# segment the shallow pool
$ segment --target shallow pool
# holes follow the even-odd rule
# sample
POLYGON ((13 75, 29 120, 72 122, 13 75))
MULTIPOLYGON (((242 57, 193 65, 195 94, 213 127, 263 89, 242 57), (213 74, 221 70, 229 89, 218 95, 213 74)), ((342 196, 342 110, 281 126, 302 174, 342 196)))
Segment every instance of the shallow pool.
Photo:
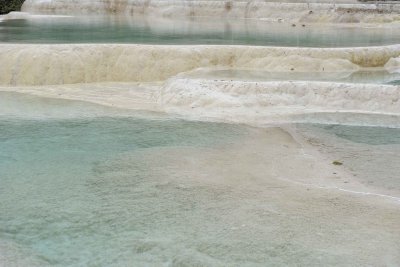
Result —
POLYGON ((327 82, 350 83, 362 83, 381 84, 396 85, 400 83, 400 73, 395 72, 391 73, 383 69, 377 69, 371 68, 353 72, 320 72, 313 72, 309 71, 305 72, 285 71, 275 72, 270 72, 263 70, 230 69, 210 69, 204 68, 183 74, 184 77, 206 79, 231 80, 254 81, 316 81, 327 82))
POLYGON ((326 155, 328 155, 332 161, 337 160, 342 163, 344 167, 360 180, 363 184, 383 189, 389 194, 398 196, 400 191, 400 180, 399 176, 400 168, 400 160, 398 156, 400 153, 400 129, 384 127, 331 124, 304 124, 299 126, 312 141, 316 148, 326 155))
POLYGON ((178 162, 190 160, 184 151, 209 149, 216 146, 234 144, 246 132, 244 127, 224 124, 193 122, 157 117, 117 116, 101 117, 106 114, 103 108, 95 105, 75 104, 70 105, 65 101, 28 97, 16 94, 4 94, 2 101, 25 107, 14 117, 3 104, 0 123, 0 265, 17 266, 22 261, 24 266, 40 265, 71 266, 95 265, 102 266, 120 266, 129 263, 144 264, 147 260, 155 265, 164 261, 162 252, 156 252, 152 259, 140 258, 140 254, 153 248, 153 244, 160 242, 163 250, 171 242, 178 242, 180 234, 173 231, 178 213, 182 224, 186 224, 182 215, 198 203, 194 198, 205 198, 207 193, 192 196, 191 191, 172 178, 177 169, 158 170, 157 162, 164 158, 178 162), (161 240, 147 239, 150 232, 161 240), (55 105, 62 111, 55 113, 55 105), (60 118, 62 112, 70 116, 60 118), (32 112, 37 116, 27 116, 32 112))
POLYGON ((337 25, 324 26, 316 24, 302 24, 294 25, 286 23, 274 23, 256 20, 233 20, 223 19, 219 20, 202 18, 197 18, 190 20, 161 19, 152 17, 136 17, 132 18, 122 17, 44 17, 0 21, 0 42, 11 43, 130 43, 153 44, 220 44, 273 46, 310 47, 348 47, 386 45, 400 43, 400 27, 361 27, 354 25, 341 26, 337 25))
MULTIPOLYGON (((330 184, 326 179, 333 171, 321 161, 306 155, 302 147, 285 131, 277 127, 259 128, 208 122, 192 122, 180 120, 163 115, 131 112, 75 101, 37 97, 13 93, 0 93, 0 265, 6 266, 264 266, 269 264, 279 266, 295 265, 308 266, 388 263, 399 260, 398 206, 380 202, 376 199, 359 199, 335 190, 319 188, 330 184), (349 216, 361 210, 363 216, 349 216), (385 217, 385 224, 381 224, 381 217, 385 217), (374 242, 366 242, 373 236, 374 242)), ((371 132, 357 129, 349 132, 334 127, 334 134, 369 141, 369 135, 387 139, 390 145, 399 142, 397 133, 392 139, 392 130, 386 134, 384 129, 371 132)), ((319 136, 331 135, 329 126, 321 129, 328 132, 320 133, 313 124, 311 129, 319 136)), ((340 177, 335 184, 343 184, 345 177, 340 177)), ((342 159, 346 167, 352 162, 342 159)))

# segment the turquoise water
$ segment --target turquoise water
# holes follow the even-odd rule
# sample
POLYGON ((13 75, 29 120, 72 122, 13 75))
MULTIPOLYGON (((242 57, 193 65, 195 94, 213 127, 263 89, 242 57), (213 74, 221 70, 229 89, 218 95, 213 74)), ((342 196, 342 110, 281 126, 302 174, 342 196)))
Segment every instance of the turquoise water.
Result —
POLYGON ((400 85, 400 80, 394 80, 396 81, 392 81, 387 84, 396 85, 400 85))
POLYGON ((354 142, 358 143, 362 143, 370 145, 400 145, 400 128, 371 127, 365 126, 357 126, 335 125, 315 125, 341 138, 354 142))
MULTIPOLYGON (((0 124, 0 255, 5 253, 3 243, 19 257, 30 255, 33 259, 23 266, 44 265, 61 266, 124 266, 132 264, 146 265, 151 264, 158 265, 169 260, 162 251, 153 251, 147 257, 142 254, 151 248, 164 249, 181 238, 181 233, 173 231, 177 214, 183 215, 198 203, 191 197, 192 191, 180 188, 178 183, 172 179, 175 171, 173 167, 155 175, 157 164, 151 164, 169 156, 179 162, 185 154, 178 153, 174 158, 171 151, 208 149, 220 145, 231 145, 246 132, 242 127, 222 124, 194 122, 166 119, 150 119, 130 117, 107 117, 22 119, 8 116, 1 116, 0 124), (161 240, 148 240, 150 236, 161 240)), ((4 265, 17 266, 16 255, 7 255, 12 260, 4 265)), ((207 197, 200 192, 199 198, 207 197)))
MULTIPOLYGON (((287 153, 300 153, 300 149, 287 133, 277 129, 267 130, 227 124, 183 121, 160 115, 122 111, 77 101, 43 98, 13 93, 0 93, 0 266, 8 266, 235 266, 296 265, 307 266, 364 264, 370 261, 381 261, 380 254, 397 256, 397 236, 378 236, 380 246, 361 246, 370 235, 370 231, 366 232, 342 214, 345 205, 331 206, 331 195, 320 195, 321 190, 311 195, 307 188, 270 177, 278 170, 288 169, 287 165, 281 166, 275 156, 288 159, 287 153), (373 256, 365 258, 365 249, 373 256), (335 215, 333 223, 329 212, 335 215), (314 233, 317 228, 321 236, 314 233)), ((368 131, 361 131, 357 128, 334 130, 339 133, 356 130, 357 138, 363 138, 368 131)), ((399 135, 389 131, 386 136, 398 136, 385 143, 397 144, 399 135)), ((289 171, 285 179, 290 179, 292 174, 297 177, 298 173, 289 171)), ((376 218, 374 214, 363 214, 369 220, 376 218)), ((379 134, 377 138, 386 138, 385 129, 379 134)), ((375 175, 390 185, 391 181, 375 175)), ((332 135, 330 126, 323 129, 332 135)), ((336 143, 335 149, 341 149, 340 143, 336 143)), ((346 166, 351 162, 344 159, 346 166)))
POLYGON ((396 44, 400 42, 400 28, 376 28, 372 27, 364 28, 357 27, 333 26, 303 25, 299 24, 294 27, 290 24, 284 23, 273 23, 251 20, 210 20, 198 18, 191 20, 174 20, 170 19, 160 20, 155 18, 135 17, 129 19, 124 17, 64 17, 52 18, 45 18, 7 20, 0 22, 0 42, 11 43, 132 43, 155 44, 232 44, 274 46, 334 47, 348 47, 396 44))
POLYGON ((238 141, 246 131, 243 127, 223 124, 181 121, 153 114, 138 114, 81 102, 37 97, 13 93, 1 92, 0 102, 0 266, 9 266, 121 266, 134 262, 138 264, 146 263, 159 265, 173 257, 174 252, 164 253, 157 250, 143 257, 143 253, 157 244, 162 248, 176 242, 180 235, 172 231, 176 213, 185 213, 186 208, 196 204, 190 200, 191 191, 183 190, 173 177, 176 170, 173 164, 164 169, 159 169, 157 162, 168 159, 178 162, 190 160, 182 151, 191 150, 197 151, 223 145, 230 145, 238 141), (159 236, 161 240, 150 240, 159 236))

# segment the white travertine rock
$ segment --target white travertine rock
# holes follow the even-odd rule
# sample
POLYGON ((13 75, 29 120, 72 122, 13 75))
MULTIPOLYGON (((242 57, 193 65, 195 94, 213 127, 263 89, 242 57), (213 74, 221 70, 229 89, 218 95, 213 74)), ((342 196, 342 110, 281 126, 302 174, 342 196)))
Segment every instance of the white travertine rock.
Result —
POLYGON ((30 13, 24 12, 11 12, 9 13, 4 15, 0 15, 0 21, 4 20, 19 19, 29 19, 32 15, 30 13))
POLYGON ((83 13, 106 14, 124 14, 128 15, 141 14, 149 14, 161 17, 184 17, 203 16, 233 18, 254 18, 261 19, 266 18, 270 20, 283 20, 293 22, 333 22, 337 23, 346 22, 366 22, 370 23, 375 22, 391 22, 400 20, 400 7, 397 5, 380 5, 356 3, 330 3, 326 1, 322 3, 307 3, 269 2, 253 0, 243 1, 195 1, 173 0, 86 0, 26 0, 22 8, 23 11, 38 13, 53 13, 72 14, 83 13))
POLYGON ((157 101, 167 112, 192 116, 196 118, 211 118, 234 122, 256 124, 262 123, 274 116, 318 112, 343 112, 389 114, 400 114, 400 86, 368 84, 348 84, 344 83, 293 81, 253 82, 172 78, 164 86, 161 90, 157 101))
POLYGON ((385 65, 385 69, 392 73, 400 73, 400 57, 396 57, 398 58, 391 58, 385 65))
POLYGON ((339 71, 354 71, 361 67, 383 67, 389 59, 400 55, 400 45, 362 48, 293 48, 207 45, 189 46, 146 45, 116 44, 60 44, 54 45, 0 44, 0 85, 36 85, 82 83, 111 81, 126 82, 144 82, 165 80, 180 73, 202 67, 214 67, 251 68, 264 69, 270 71, 339 71))
POLYGON ((47 15, 34 14, 26 12, 24 12, 14 11, 4 15, 0 15, 0 21, 9 20, 23 19, 28 20, 53 17, 59 17, 57 18, 64 17, 74 17, 70 15, 51 15, 47 14, 47 15))
MULTIPOLYGON (((241 123, 259 126, 270 123, 287 123, 309 121, 363 125, 378 125, 386 127, 400 127, 400 87, 389 85, 294 81, 249 82, 243 81, 193 79, 174 77, 163 83, 102 83, 36 86, 0 87, 0 92, 15 92, 49 98, 76 100, 129 110, 143 110, 168 113, 189 119, 220 121, 234 123, 241 123), (382 114, 389 115, 383 119, 382 114)), ((18 107, 10 107, 14 112, 18 112, 18 107)))

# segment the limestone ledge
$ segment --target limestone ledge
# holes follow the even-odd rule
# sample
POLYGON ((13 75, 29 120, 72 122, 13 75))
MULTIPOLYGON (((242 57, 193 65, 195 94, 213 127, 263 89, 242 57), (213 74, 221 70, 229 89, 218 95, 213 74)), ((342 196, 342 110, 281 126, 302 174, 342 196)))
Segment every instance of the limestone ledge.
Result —
POLYGON ((385 67, 389 72, 394 73, 400 73, 400 57, 396 57, 398 58, 391 58, 385 65, 385 67))
POLYGON ((26 0, 22 8, 23 11, 37 13, 82 14, 120 14, 129 15, 142 14, 153 15, 161 17, 189 17, 202 16, 224 18, 239 18, 266 19, 282 21, 299 22, 321 22, 352 23, 365 22, 370 23, 374 22, 378 23, 400 21, 400 5, 379 4, 349 3, 322 2, 316 3, 299 3, 258 1, 254 0, 246 1, 209 1, 145 0, 92 0, 88 1, 76 0, 26 0))
POLYGON ((226 67, 275 71, 309 71, 332 72, 355 71, 362 67, 383 67, 390 59, 400 56, 400 45, 362 48, 297 48, 275 47, 200 45, 189 46, 169 45, 91 44, 68 44, 46 45, 14 44, 0 44, 0 85, 39 85, 85 83, 100 82, 139 82, 162 81, 180 73, 203 67, 226 67))
MULTIPOLYGON (((123 111, 140 110, 155 112, 164 112, 187 119, 219 121, 233 123, 241 123, 260 126, 270 123, 316 122, 321 123, 363 125, 389 127, 400 127, 400 86, 372 84, 358 84, 329 82, 289 81, 251 82, 245 81, 211 80, 184 78, 178 76, 170 79, 163 83, 97 83, 61 85, 4 87, 0 86, 0 92, 13 92, 49 98, 84 101, 118 109, 118 114, 123 111)), ((18 113, 19 108, 9 104, 14 113, 18 113)), ((82 111, 81 117, 88 111, 82 111)), ((68 115, 61 112, 60 116, 68 115)))
POLYGON ((173 78, 162 87, 157 102, 169 113, 182 114, 196 118, 215 118, 231 122, 248 123, 258 125, 275 119, 282 122, 282 115, 329 112, 340 112, 396 115, 400 115, 400 87, 388 85, 335 83, 330 82, 288 81, 256 82, 173 78))

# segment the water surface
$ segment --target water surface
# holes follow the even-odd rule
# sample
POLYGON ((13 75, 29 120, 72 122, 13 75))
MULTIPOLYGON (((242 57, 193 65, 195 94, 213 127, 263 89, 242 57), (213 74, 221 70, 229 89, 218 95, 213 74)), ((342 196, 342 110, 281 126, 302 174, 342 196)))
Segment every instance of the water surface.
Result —
POLYGON ((26 19, 7 20, 0 22, 0 42, 13 43, 130 43, 153 44, 202 44, 280 46, 320 47, 348 47, 386 45, 400 43, 400 29, 396 27, 360 27, 355 25, 345 26, 324 26, 312 24, 300 24, 295 26, 287 23, 272 23, 264 21, 250 20, 209 20, 205 18, 196 18, 192 20, 162 19, 151 17, 95 17, 88 16, 84 17, 45 17, 26 19))
MULTIPOLYGON (((98 106, 71 101, 44 99, 14 94, 5 94, 1 102, 24 106, 14 117, 9 109, 3 106, 0 118, 0 212, 0 265, 17 266, 21 259, 32 257, 22 266, 83 266, 88 264, 99 266, 121 266, 133 261, 141 265, 140 260, 161 264, 162 258, 145 259, 138 256, 141 252, 151 249, 153 240, 145 240, 151 231, 163 232, 157 225, 163 220, 169 220, 168 225, 173 226, 174 209, 179 210, 184 203, 173 200, 184 194, 177 183, 162 176, 153 177, 156 166, 152 161, 169 156, 172 151, 209 149, 219 145, 232 145, 246 132, 243 127, 224 124, 193 122, 151 116, 147 118, 131 116, 105 116, 107 109, 98 106), (35 115, 25 116, 29 111, 35 115), (85 112, 93 116, 82 116, 85 112), (54 111, 57 106, 62 112, 54 111), (61 112, 69 115, 60 117, 61 112)), ((167 234, 159 236, 168 243, 179 235, 171 237, 167 234)), ((176 170, 172 169, 160 172, 171 177, 176 170)), ((177 161, 186 155, 177 153, 173 159, 177 161)))
POLYGON ((305 131, 316 148, 329 157, 332 161, 335 160, 342 162, 344 168, 354 175, 363 183, 369 186, 382 189, 388 194, 396 196, 400 196, 400 159, 398 155, 400 154, 400 128, 395 128, 371 126, 343 125, 337 124, 304 124, 300 126, 301 131, 305 131))
MULTIPOLYGON (((378 201, 356 202, 352 196, 290 182, 291 180, 320 181, 327 174, 318 172, 320 161, 315 161, 310 157, 303 157, 304 151, 289 134, 278 128, 258 129, 237 125, 203 122, 189 122, 155 114, 136 114, 82 102, 37 97, 12 93, 0 93, 0 265, 7 266, 230 266, 284 266, 291 265, 312 266, 331 265, 347 266, 355 263, 361 266, 395 262, 400 258, 397 206, 379 204, 379 208, 374 208, 378 201), (349 216, 362 209, 362 216, 349 216), (387 224, 381 225, 383 215, 387 224), (317 166, 315 169, 303 166, 317 166)), ((377 137, 392 146, 398 143, 398 133, 376 130, 377 137)), ((364 141, 366 132, 356 130, 357 135, 333 128, 338 132, 364 141)), ((344 161, 346 167, 351 161, 344 161)))
POLYGON ((387 71, 383 69, 377 69, 371 68, 353 72, 298 72, 294 71, 284 72, 270 72, 263 70, 230 69, 210 69, 204 68, 183 74, 185 77, 207 79, 237 80, 252 81, 314 81, 327 82, 350 83, 360 83, 381 84, 396 85, 400 83, 400 73, 393 72, 393 73, 387 71))

